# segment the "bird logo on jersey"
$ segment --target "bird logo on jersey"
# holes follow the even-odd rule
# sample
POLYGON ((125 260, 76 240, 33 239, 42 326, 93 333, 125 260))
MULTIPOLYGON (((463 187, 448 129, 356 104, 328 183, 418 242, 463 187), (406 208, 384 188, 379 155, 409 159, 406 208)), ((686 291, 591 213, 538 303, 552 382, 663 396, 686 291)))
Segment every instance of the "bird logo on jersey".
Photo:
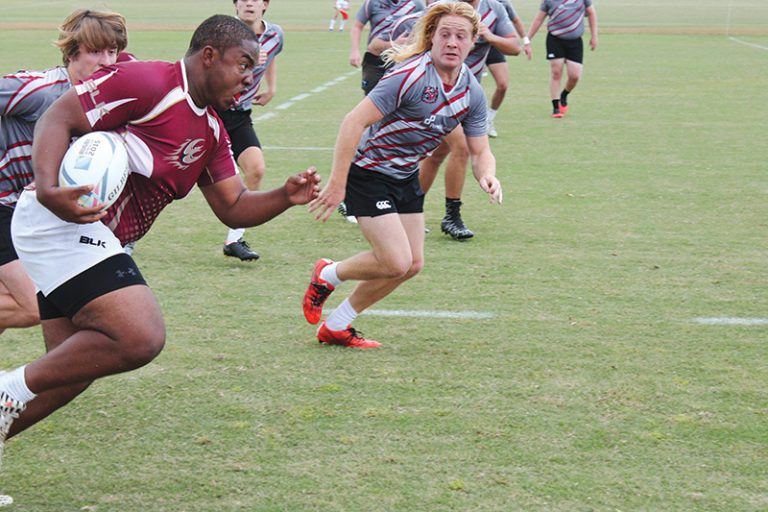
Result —
POLYGON ((185 140, 174 153, 164 158, 180 170, 185 170, 192 164, 201 158, 205 152, 204 144, 205 144, 204 140, 200 138, 194 140, 190 139, 185 140))
POLYGON ((422 101, 426 103, 435 103, 438 96, 438 92, 437 88, 430 86, 426 86, 422 93, 422 101))

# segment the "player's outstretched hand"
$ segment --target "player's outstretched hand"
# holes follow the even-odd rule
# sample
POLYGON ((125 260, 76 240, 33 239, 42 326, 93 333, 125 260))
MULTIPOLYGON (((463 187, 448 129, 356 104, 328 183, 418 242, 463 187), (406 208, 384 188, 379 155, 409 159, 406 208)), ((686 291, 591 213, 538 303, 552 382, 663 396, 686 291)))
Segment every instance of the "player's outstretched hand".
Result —
POLYGON ((316 198, 309 203, 309 211, 315 214, 315 219, 325 222, 337 208, 340 203, 344 200, 345 194, 345 186, 337 186, 330 180, 316 198))
POLYGON ((298 174, 289 177, 285 185, 286 194, 288 199, 291 204, 296 205, 306 204, 317 197, 320 189, 319 185, 321 178, 317 173, 315 167, 309 167, 308 169, 298 174))
POLYGON ((106 210, 103 205, 98 205, 94 207, 86 208, 82 206, 78 203, 78 198, 82 195, 87 194, 93 190, 94 185, 87 185, 78 187, 53 187, 46 189, 43 194, 41 189, 37 189, 37 196, 39 201, 47 208, 63 220, 69 222, 82 224, 95 222, 101 220, 106 214, 106 210))
POLYGON ((479 180, 479 184, 483 191, 484 191, 490 195, 490 200, 491 204, 496 203, 501 204, 503 200, 503 193, 500 181, 494 176, 484 176, 479 180))

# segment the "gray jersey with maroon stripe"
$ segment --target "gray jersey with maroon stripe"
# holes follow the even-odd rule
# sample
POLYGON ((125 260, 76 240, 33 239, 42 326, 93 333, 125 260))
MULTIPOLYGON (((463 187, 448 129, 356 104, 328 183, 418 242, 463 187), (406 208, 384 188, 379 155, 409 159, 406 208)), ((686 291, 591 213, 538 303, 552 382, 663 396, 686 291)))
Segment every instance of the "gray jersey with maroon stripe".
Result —
MULTIPOLYGON (((487 26, 491 33, 498 36, 506 37, 514 33, 514 27, 506 10, 497 0, 481 0, 476 10, 480 16, 481 22, 487 26)), ((484 38, 480 37, 465 61, 465 63, 479 81, 491 46, 484 38)))
POLYGON ((586 8, 592 6, 592 0, 543 0, 539 9, 545 12, 549 18, 547 26, 549 33, 562 39, 578 39, 583 35, 584 31, 584 24, 583 24, 586 8))
POLYGON ((57 67, 44 71, 21 71, 0 78, 0 204, 7 206, 15 205, 21 190, 33 180, 31 161, 32 141, 35 124, 52 103, 71 87, 67 71, 64 67, 57 67))
POLYGON ((259 89, 261 82, 268 67, 278 54, 282 51, 284 43, 284 33, 282 28, 278 25, 268 23, 264 20, 265 31, 259 37, 259 43, 260 51, 267 52, 267 59, 263 64, 255 66, 253 73, 254 83, 246 89, 239 99, 239 104, 231 110, 246 110, 251 109, 253 100, 259 89))
POLYGON ((403 16, 426 9, 423 0, 366 0, 356 14, 356 20, 363 24, 370 23, 370 30, 368 38, 368 44, 377 37, 387 40, 389 39, 389 32, 396 21, 403 16))
POLYGON ((483 89, 464 64, 457 81, 450 91, 445 91, 443 84, 434 67, 431 54, 427 52, 413 57, 398 65, 385 75, 368 96, 384 115, 383 119, 367 128, 358 147, 353 163, 363 168, 373 170, 397 179, 404 179, 418 172, 418 163, 440 144, 445 136, 461 123, 467 136, 481 136, 486 134, 486 102, 483 89))

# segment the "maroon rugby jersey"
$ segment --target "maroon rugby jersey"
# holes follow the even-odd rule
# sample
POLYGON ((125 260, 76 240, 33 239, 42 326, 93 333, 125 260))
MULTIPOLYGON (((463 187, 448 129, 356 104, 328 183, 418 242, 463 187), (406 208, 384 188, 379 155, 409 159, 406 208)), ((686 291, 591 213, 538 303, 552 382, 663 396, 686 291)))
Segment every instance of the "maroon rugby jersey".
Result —
POLYGON ((124 137, 129 155, 131 173, 120 197, 110 208, 102 221, 111 229, 123 244, 140 239, 149 229, 161 210, 173 200, 185 197, 195 184, 205 186, 230 177, 236 174, 228 136, 213 108, 196 106, 188 93, 187 77, 183 62, 134 61, 103 68, 75 87, 90 124, 94 130, 116 131, 124 137))

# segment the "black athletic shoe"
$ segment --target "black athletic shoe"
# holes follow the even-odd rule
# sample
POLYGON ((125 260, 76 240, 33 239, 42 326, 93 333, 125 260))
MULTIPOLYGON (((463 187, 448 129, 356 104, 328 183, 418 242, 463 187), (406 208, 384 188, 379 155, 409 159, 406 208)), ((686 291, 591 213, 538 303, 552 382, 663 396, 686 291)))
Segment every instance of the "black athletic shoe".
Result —
POLYGON ((223 245, 223 254, 226 256, 238 258, 243 261, 254 261, 259 259, 259 254, 251 250, 247 242, 246 243, 241 237, 238 241, 228 244, 223 245))
POLYGON ((461 217, 460 210, 461 203, 460 200, 446 206, 446 214, 441 223, 441 228, 442 232, 457 240, 463 240, 471 238, 475 235, 473 232, 465 226, 461 217))

